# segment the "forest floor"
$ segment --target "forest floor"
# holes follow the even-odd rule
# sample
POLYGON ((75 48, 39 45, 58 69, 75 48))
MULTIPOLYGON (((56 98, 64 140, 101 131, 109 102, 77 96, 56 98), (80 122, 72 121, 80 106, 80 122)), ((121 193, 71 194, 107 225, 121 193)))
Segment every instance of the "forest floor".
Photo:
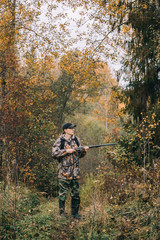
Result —
POLYGON ((43 197, 43 193, 20 186, 15 189, 14 186, 10 187, 4 191, 1 191, 0 196, 1 215, 0 234, 0 239, 3 240, 13 239, 20 240, 20 239, 27 240, 31 239, 38 240, 120 240, 126 239, 131 240, 156 240, 160 239, 160 228, 159 223, 160 219, 159 210, 159 200, 158 196, 155 198, 148 198, 141 196, 131 199, 127 199, 126 203, 120 204, 108 202, 104 199, 93 196, 93 198, 89 197, 89 191, 86 197, 88 201, 84 201, 82 196, 82 202, 80 210, 81 220, 76 220, 71 217, 70 200, 70 196, 68 196, 66 203, 66 217, 64 218, 59 216, 58 197, 52 198, 43 197))
MULTIPOLYGON (((42 239, 47 240, 65 240, 84 239, 84 235, 81 239, 80 234, 81 229, 85 229, 86 226, 88 226, 89 222, 93 221, 93 213, 90 217, 90 210, 86 208, 79 211, 82 217, 81 220, 74 219, 71 215, 70 202, 70 197, 68 197, 66 207, 66 213, 65 217, 61 217, 59 214, 58 197, 49 199, 45 197, 40 193, 36 191, 30 190, 27 188, 19 188, 16 193, 13 186, 5 191, 1 191, 0 196, 1 213, 0 217, 1 221, 0 232, 0 239, 6 240, 11 239, 15 239, 19 240, 22 239, 27 240, 31 239, 38 240, 42 239)), ((90 239, 87 235, 86 239, 90 239)))

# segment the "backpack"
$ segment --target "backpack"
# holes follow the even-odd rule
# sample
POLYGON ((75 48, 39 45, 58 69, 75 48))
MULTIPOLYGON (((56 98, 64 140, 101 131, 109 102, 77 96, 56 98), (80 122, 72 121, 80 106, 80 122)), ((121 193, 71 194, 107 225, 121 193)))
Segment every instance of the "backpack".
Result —
MULTIPOLYGON (((60 149, 64 149, 65 139, 63 138, 61 138, 61 142, 60 149)), ((78 147, 79 147, 79 144, 80 146, 77 136, 76 138, 76 135, 74 139, 78 147)))

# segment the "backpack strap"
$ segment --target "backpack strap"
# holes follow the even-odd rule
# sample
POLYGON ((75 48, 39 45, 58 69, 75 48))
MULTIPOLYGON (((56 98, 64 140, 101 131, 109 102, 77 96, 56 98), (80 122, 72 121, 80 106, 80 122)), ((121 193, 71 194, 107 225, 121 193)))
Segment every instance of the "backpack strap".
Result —
POLYGON ((63 138, 61 138, 61 142, 60 149, 64 149, 65 141, 65 139, 63 138))
MULTIPOLYGON (((61 138, 61 142, 60 149, 64 149, 65 141, 65 139, 63 138, 61 138)), ((79 147, 80 144, 77 137, 76 138, 76 135, 74 139, 78 147, 79 147)))
POLYGON ((74 139, 78 147, 79 147, 80 144, 77 137, 76 138, 76 135, 74 139))

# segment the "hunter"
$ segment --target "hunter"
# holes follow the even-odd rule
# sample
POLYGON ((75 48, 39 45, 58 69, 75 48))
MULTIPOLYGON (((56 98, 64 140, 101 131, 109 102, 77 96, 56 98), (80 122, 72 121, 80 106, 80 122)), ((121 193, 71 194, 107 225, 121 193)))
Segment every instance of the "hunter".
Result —
POLYGON ((71 202, 71 214, 73 218, 79 219, 81 218, 79 214, 80 199, 79 190, 79 180, 80 176, 79 159, 80 158, 84 157, 89 148, 88 146, 83 147, 83 148, 80 152, 75 150, 77 149, 76 148, 81 146, 80 139, 74 135, 76 125, 75 125, 71 123, 65 123, 63 126, 63 133, 56 141, 53 146, 52 151, 52 156, 56 159, 58 160, 59 164, 58 168, 59 188, 59 212, 61 216, 65 216, 65 204, 67 193, 70 188, 71 202))

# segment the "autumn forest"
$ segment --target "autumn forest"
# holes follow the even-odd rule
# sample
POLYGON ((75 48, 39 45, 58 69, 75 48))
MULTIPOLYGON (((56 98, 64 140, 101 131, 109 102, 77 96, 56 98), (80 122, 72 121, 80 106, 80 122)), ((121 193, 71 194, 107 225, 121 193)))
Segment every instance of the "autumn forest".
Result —
POLYGON ((10 239, 59 240, 156 240, 160 239, 160 99, 160 4, 158 0, 27 0, 0 0, 0 134, 0 239, 6 240, 10 239), (70 215, 70 194, 67 195, 66 208, 66 218, 59 217, 57 168, 59 163, 52 156, 52 147, 57 138, 62 134, 62 125, 67 122, 76 124, 75 134, 80 138, 83 146, 111 143, 116 143, 116 145, 93 149, 89 149, 85 157, 80 160, 81 173, 80 184, 80 210, 81 220, 73 220, 70 215))

